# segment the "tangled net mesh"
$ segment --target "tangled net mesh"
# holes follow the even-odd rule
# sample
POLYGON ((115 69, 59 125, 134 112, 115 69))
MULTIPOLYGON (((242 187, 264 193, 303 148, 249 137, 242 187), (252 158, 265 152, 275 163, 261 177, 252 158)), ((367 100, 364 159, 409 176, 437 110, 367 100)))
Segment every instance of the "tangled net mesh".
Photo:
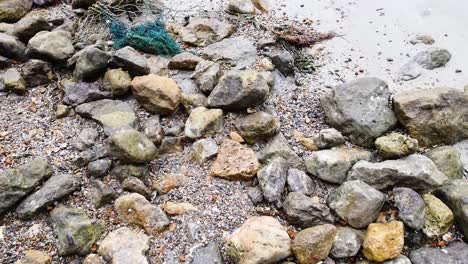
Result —
POLYGON ((114 43, 114 48, 118 49, 128 45, 144 52, 160 55, 172 56, 181 52, 181 50, 171 35, 166 31, 163 19, 163 4, 157 0, 100 0, 90 7, 83 16, 79 19, 75 36, 75 41, 85 43, 93 43, 98 35, 100 39, 112 39, 114 43))

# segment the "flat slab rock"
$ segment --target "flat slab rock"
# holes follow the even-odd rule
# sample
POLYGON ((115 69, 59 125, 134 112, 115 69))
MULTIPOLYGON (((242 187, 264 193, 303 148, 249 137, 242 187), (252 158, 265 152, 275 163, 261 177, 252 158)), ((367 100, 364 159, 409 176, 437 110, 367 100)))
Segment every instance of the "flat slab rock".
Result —
POLYGON ((148 261, 145 255, 149 248, 149 237, 142 233, 138 233, 126 227, 123 227, 109 233, 102 241, 98 250, 98 253, 108 261, 114 264, 127 264, 130 259, 132 264, 148 264, 148 261))
POLYGON ((257 56, 257 51, 255 47, 252 42, 244 37, 235 37, 226 39, 208 46, 201 51, 202 56, 206 57, 211 60, 216 61, 225 61, 235 67, 235 69, 242 69, 251 66, 255 63, 257 56))
POLYGON ((138 121, 137 117, 132 107, 127 103, 122 101, 116 100, 105 99, 101 100, 82 104, 76 107, 75 110, 78 114, 84 117, 93 119, 94 120, 103 126, 106 133, 109 134, 114 131, 122 128, 126 128, 133 127, 137 125, 138 121))
POLYGON ((380 190, 386 189, 390 187, 408 187, 417 190, 430 190, 442 186, 448 179, 444 174, 439 171, 434 163, 428 158, 419 154, 414 154, 404 158, 396 160, 389 160, 377 163, 372 163, 365 161, 360 161, 355 164, 348 175, 347 180, 361 180, 380 190))

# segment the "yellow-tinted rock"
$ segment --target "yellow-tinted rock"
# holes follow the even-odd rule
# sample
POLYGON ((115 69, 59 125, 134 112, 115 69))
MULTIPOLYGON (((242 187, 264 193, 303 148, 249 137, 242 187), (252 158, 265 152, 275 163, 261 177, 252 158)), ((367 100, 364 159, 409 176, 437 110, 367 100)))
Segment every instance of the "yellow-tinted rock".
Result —
POLYGON ((197 211, 197 208, 193 205, 190 203, 182 203, 166 202, 163 207, 163 209, 167 214, 172 216, 175 215, 180 215, 185 213, 189 211, 197 211))
POLYGON ((299 264, 315 264, 325 259, 328 255, 333 245, 336 233, 336 229, 334 225, 328 224, 320 225, 305 229, 297 234, 294 240, 292 248, 293 251, 299 264))
POLYGON ((26 254, 21 260, 16 263, 19 264, 50 264, 52 261, 52 257, 45 253, 37 250, 29 250, 26 254))
POLYGON ((443 202, 434 196, 430 194, 424 194, 423 198, 425 202, 425 223, 424 221, 423 231, 428 237, 433 238, 441 236, 447 232, 452 225, 453 219, 454 221, 454 216, 450 208, 446 206, 443 202))
POLYGON ((217 157, 210 170, 210 175, 223 178, 234 180, 239 179, 243 179, 247 180, 253 178, 256 174, 258 170, 260 165, 255 152, 251 149, 240 144, 240 143, 230 140, 225 140, 221 146, 218 153, 217 157))
POLYGON ((181 93, 179 88, 175 81, 169 78, 159 76, 152 74, 136 77, 132 80, 131 84, 133 92, 136 98, 143 107, 150 112, 153 113, 165 115, 169 115, 177 109, 180 101, 181 93))
POLYGON ((403 248, 404 244, 404 230, 403 223, 399 221, 393 221, 385 224, 379 223, 374 223, 369 225, 367 231, 363 245, 363 251, 364 255, 368 260, 377 262, 381 262, 395 258, 399 256, 403 248))

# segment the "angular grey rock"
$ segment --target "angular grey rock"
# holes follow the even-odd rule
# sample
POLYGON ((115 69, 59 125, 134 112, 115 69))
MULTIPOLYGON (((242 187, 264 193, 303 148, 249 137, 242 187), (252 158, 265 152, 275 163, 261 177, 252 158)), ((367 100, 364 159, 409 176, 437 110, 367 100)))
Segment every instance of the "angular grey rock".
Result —
POLYGON ((109 139, 109 145, 115 156, 118 157, 121 162, 128 163, 145 163, 150 161, 154 159, 157 154, 157 150, 155 146, 152 141, 147 138, 144 134, 133 129, 124 129, 115 132, 109 139))
POLYGON ((81 176, 75 175, 63 174, 65 175, 55 175, 48 179, 39 190, 29 196, 20 203, 16 209, 19 218, 23 219, 27 219, 33 216, 48 205, 61 198, 79 189, 81 185, 81 176))
POLYGON ((169 62, 168 64, 168 68, 174 70, 185 70, 190 71, 195 70, 199 62, 203 61, 203 59, 189 52, 184 52, 174 56, 169 62))
POLYGON ((26 82, 29 87, 34 87, 47 84, 56 78, 53 72, 52 65, 51 63, 45 61, 34 59, 29 60, 23 65, 22 70, 23 76, 26 82))
POLYGON ((224 61, 233 66, 237 69, 243 69, 254 64, 256 60, 257 56, 257 51, 255 47, 252 42, 244 37, 241 36, 239 37, 225 39, 219 42, 210 45, 205 48, 201 51, 202 56, 204 56, 213 61, 224 61))
POLYGON ((299 156, 294 152, 286 139, 282 133, 277 133, 277 135, 267 142, 258 154, 258 157, 261 162, 265 164, 275 157, 281 157, 285 159, 288 163, 290 167, 296 168, 300 168, 304 167, 303 162, 299 156))
POLYGON ((421 230, 424 224, 424 218, 425 203, 421 196, 416 192, 409 188, 401 187, 399 188, 394 188, 393 193, 395 201, 395 206, 398 208, 399 212, 398 216, 406 225, 415 230, 421 230))
POLYGON ((314 140, 317 146, 321 149, 326 149, 342 145, 346 142, 346 140, 342 134, 337 130, 333 128, 329 128, 331 129, 322 129, 314 140))
POLYGON ((112 160, 110 159, 98 159, 100 160, 93 161, 88 164, 87 171, 89 176, 96 177, 102 177, 108 174, 109 171, 112 165, 112 160))
POLYGON ((193 258, 191 262, 191 264, 208 264, 206 263, 215 264, 222 264, 224 263, 219 247, 216 243, 212 242, 206 246, 197 248, 193 253, 193 258))
POLYGON ((186 141, 186 137, 184 136, 177 136, 175 137, 165 137, 162 141, 158 151, 159 151, 159 155, 170 154, 181 152, 184 150, 184 142, 186 141))
POLYGON ((401 255, 391 260, 386 260, 388 261, 383 262, 383 264, 412 264, 412 263, 409 258, 404 255, 401 255))
POLYGON ((349 171, 353 166, 356 163, 361 160, 365 160, 367 161, 371 160, 373 156, 371 152, 362 149, 354 148, 337 148, 335 149, 316 151, 304 159, 304 163, 308 172, 313 175, 325 181, 332 183, 341 183, 345 181, 349 171))
POLYGON ((141 179, 145 179, 149 174, 149 169, 148 165, 128 164, 117 163, 112 169, 110 173, 112 177, 116 178, 117 179, 122 182, 123 181, 127 178, 130 177, 135 177, 141 179))
POLYGON ((198 107, 193 110, 190 115, 185 124, 185 128, 184 132, 187 137, 192 139, 196 139, 205 136, 218 133, 222 131, 224 122, 223 117, 223 111, 220 109, 208 109, 204 107, 198 107))
POLYGON ((292 55, 287 51, 275 51, 277 52, 268 53, 267 55, 275 66, 277 70, 278 70, 285 76, 294 76, 295 72, 294 59, 292 55))
POLYGON ((184 42, 192 45, 199 46, 206 46, 219 41, 227 37, 232 34, 234 30, 234 26, 228 23, 223 22, 215 18, 211 18, 191 17, 188 25, 184 27, 179 30, 179 34, 184 42))
POLYGON ((335 258, 345 258, 349 257, 356 256, 364 240, 364 234, 365 232, 348 227, 337 227, 337 230, 333 246, 330 252, 330 255, 335 258))
POLYGON ((65 85, 65 93, 63 99, 64 104, 72 106, 76 106, 85 103, 99 100, 103 99, 112 98, 112 94, 106 91, 101 90, 101 86, 96 82, 92 83, 81 82, 77 83, 71 83, 65 85))
POLYGON ((164 136, 164 133, 162 127, 160 123, 160 119, 159 115, 153 115, 146 120, 143 127, 143 133, 156 145, 160 145, 162 140, 164 136))
POLYGON ((276 134, 280 129, 279 118, 262 111, 257 112, 241 118, 235 122, 235 125, 240 134, 245 141, 250 144, 254 144, 258 140, 265 139, 270 137, 276 134))
POLYGON ((266 201, 280 205, 282 195, 286 182, 288 168, 288 164, 286 160, 280 157, 276 157, 269 162, 268 165, 263 168, 257 172, 257 176, 259 183, 259 185, 262 191, 266 201))
POLYGON ((19 71, 15 68, 11 68, 9 69, 3 73, 3 81, 4 89, 7 91, 13 92, 17 94, 25 94, 27 91, 26 82, 19 71))
POLYGON ((262 191, 259 186, 255 186, 257 187, 248 187, 247 190, 247 194, 252 203, 255 205, 263 201, 263 195, 262 191))
POLYGON ((50 30, 50 26, 45 18, 41 16, 27 16, 16 22, 14 26, 13 35, 15 35, 19 39, 24 42, 28 42, 28 40, 34 36, 37 33, 41 31, 48 31, 50 30))
POLYGON ((52 227, 58 239, 58 247, 59 255, 64 256, 76 254, 81 255, 85 255, 89 253, 91 247, 100 237, 104 232, 105 228, 105 224, 103 220, 96 220, 89 217, 83 209, 75 208, 70 208, 60 205, 50 212, 50 216, 48 222, 52 227))
POLYGON ((0 2, 0 22, 15 22, 22 18, 24 16, 31 10, 32 6, 32 1, 30 0, 17 0, 13 1, 7 0, 3 0, 1 1, 0 2))
POLYGON ((114 200, 116 195, 112 188, 102 182, 103 181, 92 179, 91 182, 90 194, 93 205, 97 208, 99 208, 107 204, 109 204, 114 200))
POLYGON ((366 147, 371 147, 375 139, 397 125, 397 119, 389 105, 391 93, 386 83, 378 78, 360 78, 348 83, 339 85, 328 91, 320 98, 321 104, 329 123, 344 134, 355 144, 366 147))
POLYGON ((287 217, 289 223, 297 227, 302 228, 307 228, 312 227, 318 225, 330 223, 332 224, 334 223, 334 219, 328 207, 311 198, 308 197, 301 193, 295 192, 290 192, 287 197, 285 201, 284 206, 287 217))
POLYGON ((288 170, 287 183, 288 188, 289 192, 296 192, 301 193, 307 195, 311 195, 314 191, 314 183, 310 177, 304 172, 300 170, 292 168, 288 170))
POLYGON ((221 67, 219 63, 208 61, 202 61, 198 63, 196 69, 195 67, 195 72, 190 77, 195 80, 195 82, 199 87, 201 91, 207 94, 211 93, 211 92, 218 83, 219 79, 221 75, 221 67))
POLYGON ((132 107, 127 103, 122 101, 116 100, 103 99, 103 100, 96 101, 82 104, 76 107, 75 110, 78 114, 84 117, 93 119, 94 120, 101 125, 102 125, 106 134, 110 134, 115 131, 125 128, 135 127, 138 123, 137 117, 132 107))
POLYGON ((1 214, 21 200, 25 196, 31 192, 45 180, 53 174, 53 168, 47 160, 43 158, 37 158, 20 166, 16 169, 7 169, 1 172, 0 173, 0 214, 1 214))
POLYGON ((417 190, 430 190, 442 186, 448 179, 444 174, 439 171, 434 163, 428 158, 422 155, 414 154, 404 158, 396 160, 388 160, 377 163, 371 163, 367 161, 360 161, 355 164, 348 175, 347 180, 361 180, 374 187, 380 190, 386 189, 390 187, 408 187, 417 190))
POLYGON ((339 187, 329 197, 329 207, 334 210, 338 216, 347 222, 351 226, 355 228, 365 228, 376 219, 385 201, 385 195, 362 181, 357 180, 355 181, 349 181, 344 183, 339 187))
POLYGON ((127 46, 120 49, 115 52, 111 61, 111 65, 117 68, 121 68, 129 72, 133 76, 139 76, 146 75, 150 73, 150 68, 147 61, 146 56, 142 55, 132 47, 127 46))
POLYGON ((103 239, 97 252, 108 261, 114 264, 128 264, 129 260, 131 260, 132 264, 147 264, 149 263, 145 255, 149 248, 150 239, 147 235, 133 231, 126 227, 122 227, 112 232, 103 239))
POLYGON ((394 103, 394 109, 399 121, 408 131, 412 138, 416 138, 421 146, 428 146, 446 144, 453 144, 464 139, 468 139, 468 108, 465 106, 468 105, 468 93, 456 89, 440 87, 442 88, 419 89, 403 92, 396 94, 393 99, 394 103))
POLYGON ((464 169, 463 164, 460 158, 460 153, 454 147, 450 146, 441 146, 428 151, 424 155, 431 159, 442 173, 450 179, 462 179, 464 175, 464 169))
POLYGON ((436 248, 424 247, 411 251, 409 256, 413 264, 438 264, 442 263, 447 264, 464 264, 468 258, 468 245, 463 242, 453 242, 445 248, 436 248))
POLYGON ((76 61, 74 73, 74 77, 79 80, 89 81, 93 81, 100 77, 106 70, 111 56, 104 51, 95 47, 87 49, 78 57, 76 61))
POLYGON ((131 192, 138 193, 145 196, 149 196, 150 192, 149 188, 146 186, 144 182, 139 179, 135 177, 127 177, 122 183, 122 188, 127 191, 131 192))
POLYGON ((189 113, 194 109, 198 107, 206 107, 207 105, 207 97, 204 95, 200 93, 191 94, 185 93, 181 93, 181 103, 186 111, 188 113, 189 113))
POLYGON ((110 156, 109 150, 101 144, 96 144, 96 145, 84 151, 82 151, 74 161, 76 166, 79 167, 83 167, 87 165, 90 162, 100 159, 105 158, 110 156))
POLYGON ((8 34, 2 33, 0 33, 0 55, 4 56, 8 58, 19 59, 23 59, 25 56, 26 50, 26 46, 20 41, 15 37, 8 34))
POLYGON ((461 228, 463 233, 465 237, 468 237, 468 180, 464 179, 460 179, 458 180, 453 180, 446 184, 435 192, 435 195, 443 201, 452 211, 454 215, 457 225, 461 228))
POLYGON ((242 110, 246 108, 254 106, 263 102, 266 100, 269 94, 269 87, 266 81, 259 72, 252 70, 248 70, 242 71, 234 70, 226 73, 221 78, 218 84, 209 95, 208 100, 208 106, 216 108, 221 108, 225 110, 242 110))
POLYGON ((415 62, 416 62, 422 67, 426 69, 432 70, 433 69, 444 66, 450 60, 452 56, 450 52, 448 50, 440 48, 434 47, 432 47, 428 49, 417 54, 414 58, 415 62))
POLYGON ((50 32, 46 31, 42 31, 38 33, 33 37, 29 40, 27 48, 28 48, 27 53, 32 57, 40 59, 56 61, 60 62, 64 61, 73 55, 74 49, 71 38, 70 32, 59 30, 50 32))
POLYGON ((97 140, 99 136, 99 134, 97 130, 93 128, 86 128, 82 129, 74 143, 75 148, 81 151, 82 151, 95 145, 97 140))
POLYGON ((202 139, 195 142, 192 146, 189 155, 189 159, 194 162, 195 162, 200 165, 201 165, 205 164, 208 160, 214 157, 218 152, 218 146, 215 140, 210 138, 206 138, 208 139, 202 139))

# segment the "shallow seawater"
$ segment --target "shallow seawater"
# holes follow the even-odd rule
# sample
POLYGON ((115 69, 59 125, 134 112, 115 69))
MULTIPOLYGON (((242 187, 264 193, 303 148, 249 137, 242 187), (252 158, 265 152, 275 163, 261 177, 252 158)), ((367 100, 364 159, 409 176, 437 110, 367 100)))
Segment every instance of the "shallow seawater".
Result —
MULTIPOLYGON (((468 1, 452 0, 441 1, 437 0, 394 0, 390 1, 374 0, 361 0, 357 1, 341 0, 271 0, 273 4, 273 12, 278 16, 286 16, 297 19, 309 19, 313 20, 318 29, 324 31, 333 31, 343 36, 326 42, 326 51, 331 61, 323 66, 322 72, 338 72, 342 77, 343 82, 356 78, 356 71, 361 76, 371 76, 378 77, 387 81, 393 90, 405 90, 420 87, 448 86, 461 89, 468 83, 468 51, 466 44, 468 40, 468 1), (399 70, 415 54, 432 46, 421 44, 412 45, 409 41, 419 35, 429 35, 435 39, 434 47, 447 48, 453 55, 451 61, 444 67, 430 71, 424 71, 420 77, 414 80, 406 82, 397 81, 399 70)), ((226 0, 174 0, 166 2, 173 8, 187 10, 223 10, 227 4, 226 0)))

